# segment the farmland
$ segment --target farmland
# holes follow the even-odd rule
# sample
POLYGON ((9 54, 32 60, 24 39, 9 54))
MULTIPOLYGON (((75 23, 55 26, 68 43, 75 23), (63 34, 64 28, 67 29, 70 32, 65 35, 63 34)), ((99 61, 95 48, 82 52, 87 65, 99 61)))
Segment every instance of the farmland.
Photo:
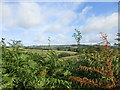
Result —
MULTIPOLYGON (((33 49, 25 49, 25 51, 35 53, 43 54, 47 54, 49 50, 45 50, 33 49)), ((72 55, 76 54, 76 52, 68 51, 62 51, 52 50, 59 54, 61 53, 65 53, 74 54, 72 55)))

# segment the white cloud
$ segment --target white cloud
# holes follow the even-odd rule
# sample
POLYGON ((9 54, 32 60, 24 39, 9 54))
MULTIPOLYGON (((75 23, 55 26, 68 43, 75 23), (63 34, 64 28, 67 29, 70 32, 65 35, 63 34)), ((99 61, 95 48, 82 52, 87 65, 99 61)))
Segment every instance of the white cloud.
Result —
POLYGON ((68 37, 67 35, 61 34, 57 34, 59 35, 55 35, 51 40, 53 41, 53 44, 57 44, 55 43, 60 44, 71 44, 73 41, 74 40, 70 38, 72 37, 68 37))
POLYGON ((20 3, 16 5, 12 4, 11 5, 9 4, 5 4, 4 2, 3 7, 3 26, 4 24, 6 28, 11 29, 25 28, 29 28, 33 27, 37 25, 41 25, 39 24, 43 23, 43 17, 40 6, 36 3, 20 3))
MULTIPOLYGON (((2 4, 0 2, 0 34, 1 34, 2 28, 2 4)), ((1 36, 1 35, 0 35, 0 36, 1 36)))
POLYGON ((6 4, 1 3, 2 10, 1 13, 2 13, 4 17, 10 17, 12 15, 12 11, 10 6, 6 4))
POLYGON ((81 41, 83 43, 98 43, 96 42, 100 41, 100 34, 99 33, 97 34, 92 33, 92 34, 87 35, 89 34, 85 35, 83 35, 83 37, 81 41))
POLYGON ((17 27, 15 25, 15 21, 13 17, 12 6, 2 3, 2 12, 1 10, 2 14, 2 21, 3 21, 2 25, 3 27, 2 28, 6 29, 7 26, 8 29, 12 27, 17 27))
MULTIPOLYGON (((94 34, 96 33, 92 33, 84 35, 83 36, 83 37, 81 41, 81 43, 86 43, 93 44, 97 44, 103 41, 101 37, 101 34, 100 33, 94 34)), ((115 42, 116 35, 111 33, 105 33, 107 34, 107 38, 108 40, 111 44, 112 46, 116 41, 115 42)))
MULTIPOLYGON (((51 42, 51 44, 54 44, 52 45, 57 44, 72 44, 73 41, 74 43, 74 39, 70 39, 72 38, 67 36, 68 35, 62 34, 57 34, 55 35, 50 38, 51 42)), ((48 39, 47 35, 44 34, 40 34, 42 35, 37 36, 34 41, 37 42, 39 42, 39 44, 48 44, 48 39)))
POLYGON ((83 43, 96 43, 96 44, 100 42, 101 40, 100 36, 101 38, 100 32, 103 32, 107 34, 108 36, 108 41, 112 43, 110 44, 112 44, 116 41, 114 40, 116 36, 115 33, 117 33, 118 29, 118 13, 113 13, 107 16, 95 16, 87 19, 85 24, 81 26, 80 26, 79 30, 83 33, 84 33, 83 35, 83 39, 80 41, 83 43))
POLYGON ((3 11, 4 11, 3 15, 4 19, 4 26, 6 29, 7 30, 21 30, 21 28, 24 32, 23 33, 24 38, 29 39, 27 38, 33 37, 34 41, 41 43, 45 43, 44 44, 48 43, 47 41, 48 35, 54 33, 58 33, 59 31, 59 34, 57 34, 54 36, 52 38, 54 42, 52 43, 61 43, 61 44, 66 42, 67 44, 67 39, 69 38, 64 35, 65 34, 68 32, 69 32, 75 28, 72 26, 68 26, 70 23, 74 21, 77 17, 75 11, 74 13, 75 8, 76 8, 81 4, 79 3, 59 3, 60 6, 52 6, 52 4, 50 3, 46 3, 42 5, 43 4, 33 3, 24 3, 10 4, 4 3, 3 6, 4 6, 3 11), (60 40, 55 40, 57 38, 60 40), (62 6, 63 4, 63 8, 62 6))
POLYGON ((111 30, 113 30, 113 28, 118 26, 118 13, 112 13, 111 15, 107 16, 97 16, 90 18, 87 20, 85 25, 81 26, 80 29, 81 30, 84 32, 90 33, 93 32, 107 32, 111 30))
POLYGON ((61 12, 59 18, 60 16, 59 21, 60 23, 66 25, 72 22, 76 17, 76 16, 75 12, 67 10, 68 11, 61 12))
POLYGON ((39 43, 40 44, 48 44, 48 37, 47 36, 43 34, 44 35, 41 34, 35 38, 34 41, 35 42, 39 43))
MULTIPOLYGON (((109 35, 111 32, 112 31, 113 32, 113 28, 117 27, 118 25, 117 21, 118 19, 118 14, 116 13, 106 16, 97 16, 87 17, 87 13, 93 8, 90 6, 85 7, 79 14, 74 10, 78 8, 81 3, 52 3, 54 4, 48 3, 41 4, 35 3, 24 3, 10 4, 4 3, 3 6, 3 14, 4 28, 7 30, 21 30, 22 27, 23 29, 23 35, 27 37, 24 38, 32 38, 33 36, 33 41, 35 41, 42 44, 42 43, 47 44, 48 42, 48 36, 49 36, 54 33, 54 34, 51 38, 52 43, 55 44, 64 44, 75 43, 75 42, 74 38, 68 36, 67 34, 72 32, 76 27, 76 26, 69 25, 74 22, 81 22, 81 20, 85 20, 85 24, 81 26, 80 25, 80 30, 83 34, 83 38, 81 42, 84 43, 96 43, 100 41, 99 32, 110 32, 109 35)), ((112 33, 111 35, 108 36, 113 37, 115 36, 112 33)), ((114 41, 112 40, 114 39, 110 38, 110 41, 114 41)))
POLYGON ((91 8, 92 10, 92 7, 90 6, 88 6, 84 8, 80 14, 79 13, 80 20, 84 20, 86 17, 86 15, 91 8))
POLYGON ((17 12, 18 19, 18 23, 16 23, 20 26, 18 27, 29 28, 37 25, 41 25, 44 21, 44 18, 42 14, 42 12, 40 6, 36 3, 20 3, 19 7, 18 8, 18 14, 17 12))
POLYGON ((47 3, 44 5, 36 3, 20 3, 16 5, 12 4, 11 5, 4 3, 3 6, 3 11, 4 11, 3 15, 4 19, 3 17, 4 24, 3 22, 5 28, 8 29, 12 29, 12 30, 14 29, 23 28, 27 29, 32 28, 38 26, 41 30, 51 32, 57 31, 61 31, 61 27, 64 27, 72 22, 76 18, 76 14, 73 10, 79 6, 81 4, 79 3, 69 3, 69 5, 65 3, 63 5, 65 9, 61 9, 62 5, 62 3, 57 5, 61 5, 58 7, 53 6, 55 7, 50 6, 53 4, 47 3), (70 5, 73 5, 71 8, 70 5), (73 7, 74 6, 76 7, 73 7))

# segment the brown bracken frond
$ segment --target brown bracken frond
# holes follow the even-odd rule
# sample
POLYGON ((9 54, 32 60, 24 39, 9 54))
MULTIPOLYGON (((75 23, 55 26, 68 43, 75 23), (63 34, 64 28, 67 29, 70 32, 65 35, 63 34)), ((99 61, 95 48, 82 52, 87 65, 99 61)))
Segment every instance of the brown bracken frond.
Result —
POLYGON ((110 46, 109 48, 110 43, 107 38, 107 35, 105 33, 101 32, 100 32, 102 37, 101 37, 103 41, 103 42, 105 45, 105 47, 107 51, 110 50, 110 46))
POLYGON ((97 68, 97 69, 89 67, 84 66, 80 66, 80 69, 83 69, 88 70, 86 69, 91 70, 92 70, 97 72, 103 75, 107 75, 103 72, 99 70, 101 69, 97 68))
POLYGON ((94 86, 99 86, 96 82, 98 81, 94 82, 93 80, 89 80, 89 79, 85 77, 83 78, 71 76, 68 78, 71 79, 74 81, 79 82, 83 85, 90 84, 94 86))
MULTIPOLYGON (((79 67, 80 71, 81 69, 84 70, 89 70, 94 71, 101 74, 103 76, 109 79, 109 80, 105 82, 109 82, 108 84, 104 84, 104 81, 101 79, 98 83, 97 79, 96 82, 93 80, 91 80, 85 77, 84 78, 78 77, 70 76, 70 80, 71 79, 74 81, 79 82, 84 85, 89 84, 93 85, 91 86, 96 86, 102 88, 112 88, 117 87, 116 81, 117 83, 118 81, 114 75, 113 63, 112 59, 113 60, 115 54, 116 56, 117 52, 112 51, 112 53, 110 47, 110 43, 107 38, 107 35, 106 34, 101 32, 101 36, 103 37, 101 37, 103 41, 102 44, 104 41, 104 46, 100 46, 101 48, 101 50, 99 51, 95 51, 93 56, 93 53, 92 55, 84 54, 90 59, 92 60, 90 61, 95 61, 94 60, 98 62, 98 65, 100 61, 101 62, 103 63, 102 67, 99 67, 99 64, 98 67, 93 67, 95 68, 90 67, 82 66, 79 67)), ((91 60, 87 60, 89 61, 91 60)))

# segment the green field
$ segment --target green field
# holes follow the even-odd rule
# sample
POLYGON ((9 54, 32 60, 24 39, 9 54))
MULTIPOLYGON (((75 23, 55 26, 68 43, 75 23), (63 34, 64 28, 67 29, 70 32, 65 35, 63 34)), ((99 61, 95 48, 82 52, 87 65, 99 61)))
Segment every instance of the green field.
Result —
MULTIPOLYGON (((24 49, 24 51, 28 51, 33 53, 46 54, 47 54, 49 50, 45 50, 33 49, 24 49)), ((72 55, 76 54, 76 52, 68 51, 64 51, 52 50, 59 54, 61 53, 65 53, 74 54, 72 55)))
MULTIPOLYGON (((55 51, 57 55, 61 54, 62 53, 66 53, 70 54, 70 56, 66 56, 59 59, 60 60, 67 60, 73 58, 78 58, 78 56, 77 54, 76 56, 77 52, 69 51, 64 51, 52 50, 55 51)), ((37 53, 43 55, 47 54, 49 50, 45 50, 33 49, 24 49, 24 51, 28 52, 37 53)))

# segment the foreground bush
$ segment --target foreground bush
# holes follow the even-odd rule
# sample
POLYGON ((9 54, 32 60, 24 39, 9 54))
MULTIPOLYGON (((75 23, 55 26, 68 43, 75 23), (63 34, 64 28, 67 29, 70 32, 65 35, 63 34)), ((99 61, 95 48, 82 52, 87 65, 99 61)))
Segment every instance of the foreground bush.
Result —
POLYGON ((109 89, 118 87, 120 82, 119 80, 120 78, 119 74, 120 75, 119 71, 120 73, 119 66, 119 52, 116 50, 114 50, 110 49, 109 45, 110 43, 108 42, 106 34, 103 34, 102 32, 102 38, 104 42, 105 40, 105 44, 104 48, 102 45, 100 49, 102 50, 99 51, 94 50, 94 52, 92 53, 86 54, 85 53, 86 57, 84 57, 86 61, 87 60, 90 63, 89 66, 80 66, 79 69, 82 70, 87 70, 92 72, 90 73, 94 73, 92 75, 96 74, 94 72, 98 73, 100 75, 98 76, 96 77, 98 78, 90 78, 90 77, 88 78, 84 76, 83 78, 74 76, 70 76, 70 80, 71 79, 74 81, 78 82, 82 85, 86 85, 87 84, 91 85, 95 87, 105 88, 109 88, 109 89))
POLYGON ((24 52, 20 47, 20 42, 15 41, 14 42, 9 44, 12 46, 11 49, 7 49, 3 38, 0 50, 2 50, 1 55, 2 53, 2 61, 0 62, 1 66, 0 68, 1 72, 0 73, 2 77, 0 87, 3 89, 8 88, 25 90, 26 89, 34 90, 37 89, 53 89, 51 88, 58 89, 76 89, 91 88, 93 87, 94 89, 101 88, 114 88, 119 86, 120 73, 119 66, 119 54, 118 50, 108 48, 110 43, 107 41, 107 37, 103 35, 103 40, 106 42, 104 48, 103 46, 99 47, 99 50, 92 49, 92 51, 88 49, 86 49, 82 50, 82 54, 78 53, 80 56, 76 58, 69 59, 69 60, 61 61, 60 62, 59 57, 68 56, 70 55, 68 54, 63 53, 58 56, 55 51, 49 50, 47 54, 45 55, 41 55, 37 53, 28 52, 24 52))
POLYGON ((3 89, 9 88, 25 90, 26 89, 34 89, 32 90, 39 88, 39 89, 42 88, 67 88, 65 89, 71 88, 72 82, 68 80, 68 78, 71 74, 71 73, 69 65, 71 65, 67 62, 60 62, 56 53, 54 53, 56 52, 51 50, 44 56, 42 56, 36 53, 26 52, 21 51, 21 49, 19 49, 19 47, 12 47, 10 50, 6 48, 4 41, 2 41, 2 61, 0 64, 2 64, 1 68, 1 74, 2 76, 1 83, 0 87, 3 89))

